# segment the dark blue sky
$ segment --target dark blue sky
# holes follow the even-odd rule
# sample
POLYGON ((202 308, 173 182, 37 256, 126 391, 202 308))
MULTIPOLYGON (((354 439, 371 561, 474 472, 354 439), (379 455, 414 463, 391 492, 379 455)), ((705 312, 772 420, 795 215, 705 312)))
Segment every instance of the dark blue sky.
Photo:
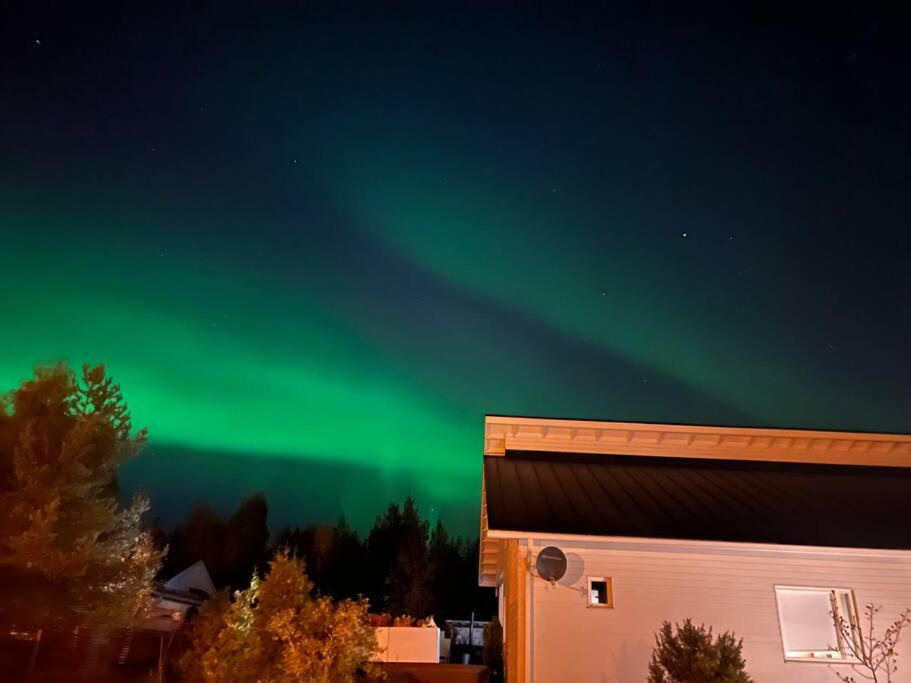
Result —
POLYGON ((911 430, 911 379, 909 254, 911 115, 909 16, 898 7, 729 3, 682 9, 675 3, 608 5, 453 3, 282 3, 281 7, 209 2, 114 5, 33 2, 0 10, 0 280, 7 301, 0 336, 0 379, 11 388, 42 361, 105 362, 122 384, 138 421, 151 429, 151 448, 124 472, 125 487, 150 489, 157 515, 174 521, 199 499, 227 510, 248 492, 265 490, 278 524, 333 518, 342 510, 363 525, 391 498, 414 493, 424 510, 468 531, 476 525, 483 413, 902 431, 911 430))

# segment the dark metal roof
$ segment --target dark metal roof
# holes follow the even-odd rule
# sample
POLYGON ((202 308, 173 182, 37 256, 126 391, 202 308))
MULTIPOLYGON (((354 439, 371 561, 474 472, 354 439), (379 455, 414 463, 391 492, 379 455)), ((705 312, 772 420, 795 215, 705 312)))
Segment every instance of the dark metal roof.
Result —
POLYGON ((529 532, 848 547, 911 549, 911 533, 905 519, 911 496, 911 468, 805 464, 662 457, 618 456, 510 451, 504 456, 489 456, 483 459, 489 529, 529 532))

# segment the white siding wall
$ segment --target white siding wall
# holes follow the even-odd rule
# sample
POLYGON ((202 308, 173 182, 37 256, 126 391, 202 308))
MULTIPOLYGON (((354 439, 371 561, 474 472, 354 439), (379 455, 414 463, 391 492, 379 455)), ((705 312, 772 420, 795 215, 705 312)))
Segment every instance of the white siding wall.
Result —
MULTIPOLYGON (((808 683, 833 683, 837 680, 825 662, 784 662, 774 589, 776 584, 853 588, 860 611, 867 602, 882 606, 877 623, 885 625, 903 609, 911 606, 911 555, 897 556, 828 555, 816 553, 774 552, 728 548, 563 543, 553 541, 535 543, 531 561, 539 547, 552 544, 562 548, 568 557, 567 575, 555 586, 535 577, 531 582, 531 682, 554 683, 565 681, 600 683, 645 681, 654 635, 663 620, 680 621, 687 617, 713 627, 715 632, 730 630, 743 639, 748 672, 757 683, 777 681, 808 683), (611 576, 615 608, 587 608, 587 576, 611 576)), ((911 632, 906 632, 901 647, 901 665, 894 683, 911 683, 911 632)))

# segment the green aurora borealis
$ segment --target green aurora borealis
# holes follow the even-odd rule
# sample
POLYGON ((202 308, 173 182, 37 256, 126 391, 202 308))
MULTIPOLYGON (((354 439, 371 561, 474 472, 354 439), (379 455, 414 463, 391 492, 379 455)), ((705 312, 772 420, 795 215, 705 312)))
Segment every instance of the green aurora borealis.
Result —
MULTIPOLYGON (((557 32, 529 16, 505 43, 498 40, 507 18, 486 16, 469 34, 458 20, 374 17, 355 30, 344 16, 190 12, 175 29, 166 10, 40 23, 26 12, 3 31, 6 106, 0 114, 0 292, 0 387, 13 388, 38 362, 104 362, 123 387, 137 423, 150 428, 150 447, 121 477, 124 490, 149 489, 156 515, 172 523, 200 499, 226 510, 257 489, 266 491, 276 524, 332 519, 341 511, 363 526, 391 499, 413 493, 424 510, 469 533, 476 523, 484 413, 900 431, 911 429, 909 382, 908 178, 900 169, 909 134, 884 102, 855 104, 876 122, 841 144, 858 111, 821 119, 834 97, 855 103, 863 73, 832 96, 812 70, 765 82, 770 60, 799 59, 801 47, 757 30, 753 46, 734 53, 736 74, 708 47, 689 55, 662 26, 581 21, 557 32), (637 60, 622 58, 637 29, 646 44, 666 46, 637 60), (786 56, 771 57, 764 49, 773 42, 786 56)), ((820 50, 842 48, 818 35, 820 50)))

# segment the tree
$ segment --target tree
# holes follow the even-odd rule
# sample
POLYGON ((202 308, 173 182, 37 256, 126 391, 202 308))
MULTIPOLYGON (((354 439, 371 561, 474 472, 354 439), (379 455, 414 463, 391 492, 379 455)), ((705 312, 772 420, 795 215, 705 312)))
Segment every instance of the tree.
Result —
POLYGON ((428 616, 433 606, 429 588, 431 569, 428 559, 427 546, 429 528, 427 522, 420 517, 414 500, 408 496, 401 508, 395 503, 390 504, 385 514, 377 519, 367 538, 366 547, 368 567, 368 594, 374 607, 399 615, 406 614, 416 617, 428 616))
POLYGON ((252 496, 243 501, 227 523, 227 534, 225 552, 226 581, 228 585, 235 586, 241 585, 253 572, 263 569, 266 558, 266 546, 269 537, 268 522, 268 506, 264 496, 260 493, 252 496))
POLYGON ((341 516, 335 526, 321 524, 300 528, 282 530, 277 537, 276 548, 290 548, 294 555, 305 560, 309 576, 322 594, 329 595, 336 599, 351 598, 364 594, 372 587, 365 579, 365 549, 356 532, 348 523, 345 517, 341 516))
POLYGON ((742 639, 738 642, 730 632, 721 633, 713 642, 711 627, 707 631, 704 626, 695 627, 689 618, 674 627, 665 621, 656 636, 656 644, 649 666, 648 683, 753 683, 745 671, 745 662, 742 657, 742 639))
POLYGON ((390 612, 396 617, 407 615, 420 619, 432 614, 438 623, 448 618, 468 618, 473 611, 480 620, 496 612, 496 597, 490 589, 478 587, 475 578, 478 564, 479 544, 450 536, 440 519, 429 532, 429 525, 420 515, 413 499, 407 498, 402 505, 391 503, 383 515, 379 516, 363 542, 342 516, 335 526, 322 524, 283 530, 277 534, 277 548, 287 547, 306 562, 310 578, 321 593, 338 598, 367 595, 372 608, 382 613, 390 612))
POLYGON ((428 553, 428 557, 431 569, 430 592, 433 597, 433 610, 435 617, 441 621, 454 616, 467 616, 464 610, 471 607, 466 604, 459 588, 463 578, 462 554, 460 544, 451 538, 443 525, 442 520, 438 519, 437 523, 430 535, 428 553))
POLYGON ((364 594, 365 586, 359 585, 362 579, 365 556, 364 548, 356 530, 349 525, 346 518, 342 515, 333 529, 331 559, 328 565, 330 569, 326 577, 325 584, 326 591, 336 599, 351 598, 364 594))
POLYGON ((186 683, 203 683, 211 679, 207 678, 205 670, 201 665, 203 659, 226 626, 226 620, 232 604, 228 590, 222 590, 204 603, 199 613, 188 622, 185 628, 178 632, 181 643, 175 650, 182 652, 176 664, 176 668, 181 675, 180 679, 186 683))
POLYGON ((204 561, 216 587, 242 588, 248 583, 251 574, 264 568, 267 555, 266 547, 269 535, 267 523, 268 515, 268 506, 263 494, 256 494, 244 500, 226 523, 216 512, 206 505, 200 505, 195 508, 187 521, 168 534, 163 534, 169 549, 162 575, 168 578, 198 561, 204 561))
POLYGON ((370 670, 369 659, 378 650, 375 634, 368 620, 368 603, 364 600, 344 600, 336 603, 327 597, 313 597, 313 583, 308 579, 303 562, 282 550, 269 564, 269 571, 261 581, 255 574, 249 587, 236 593, 233 602, 226 605, 223 598, 206 606, 190 628, 190 647, 180 659, 180 668, 188 681, 236 681, 265 680, 278 682, 305 681, 315 683, 332 683, 352 680, 359 670, 370 670))
POLYGON ((500 683, 503 679, 503 628, 498 618, 495 614, 484 629, 483 636, 483 662, 489 669, 491 683, 500 683))
MULTIPOLYGON (((842 614, 833 614, 834 625, 841 641, 850 656, 858 661, 851 665, 852 671, 864 680, 887 683, 891 683, 893 674, 897 671, 897 646, 903 629, 911 624, 911 610, 904 610, 895 621, 889 624, 881 635, 876 634, 874 621, 876 614, 882 609, 871 604, 867 604, 864 609, 866 628, 861 627, 855 628, 842 614)), ((834 670, 835 675, 844 683, 858 683, 854 676, 834 670)))
POLYGON ((431 570, 430 591, 433 601, 433 613, 439 624, 450 618, 468 618, 473 611, 480 620, 496 613, 497 609, 495 593, 490 589, 479 587, 476 580, 478 562, 479 545, 477 541, 467 542, 462 539, 451 537, 443 524, 439 519, 430 536, 428 552, 431 570))
POLYGON ((116 500, 116 467, 136 454, 147 434, 142 429, 133 437, 131 419, 119 386, 106 376, 104 366, 83 366, 81 380, 66 366, 59 365, 36 370, 35 378, 5 396, 0 407, 0 553, 0 570, 5 590, 15 584, 20 601, 1 599, 4 620, 39 625, 52 622, 99 623, 111 626, 126 625, 142 618, 150 609, 152 582, 161 562, 161 552, 154 547, 150 534, 142 529, 141 518, 148 508, 148 500, 138 496, 123 510, 116 500))
MULTIPOLYGON (((213 509, 206 505, 197 505, 190 514, 188 519, 166 536, 165 543, 169 550, 164 560, 162 578, 167 579, 198 561, 203 561, 216 586, 220 588, 225 587, 224 551, 226 544, 227 529, 224 521, 213 509)), ((246 582, 253 571, 252 566, 247 573, 246 582)))
POLYGON ((432 569, 428 554, 428 523, 420 517, 413 498, 408 497, 403 506, 399 531, 398 546, 394 561, 387 574, 386 582, 387 590, 387 609, 395 615, 407 615, 419 618, 429 615, 433 608, 433 597, 430 591, 432 569))
POLYGON ((397 503, 390 503, 385 514, 377 517, 375 522, 365 541, 365 546, 367 555, 366 594, 375 610, 385 611, 387 607, 387 578, 397 555, 400 541, 402 523, 401 512, 397 503))

